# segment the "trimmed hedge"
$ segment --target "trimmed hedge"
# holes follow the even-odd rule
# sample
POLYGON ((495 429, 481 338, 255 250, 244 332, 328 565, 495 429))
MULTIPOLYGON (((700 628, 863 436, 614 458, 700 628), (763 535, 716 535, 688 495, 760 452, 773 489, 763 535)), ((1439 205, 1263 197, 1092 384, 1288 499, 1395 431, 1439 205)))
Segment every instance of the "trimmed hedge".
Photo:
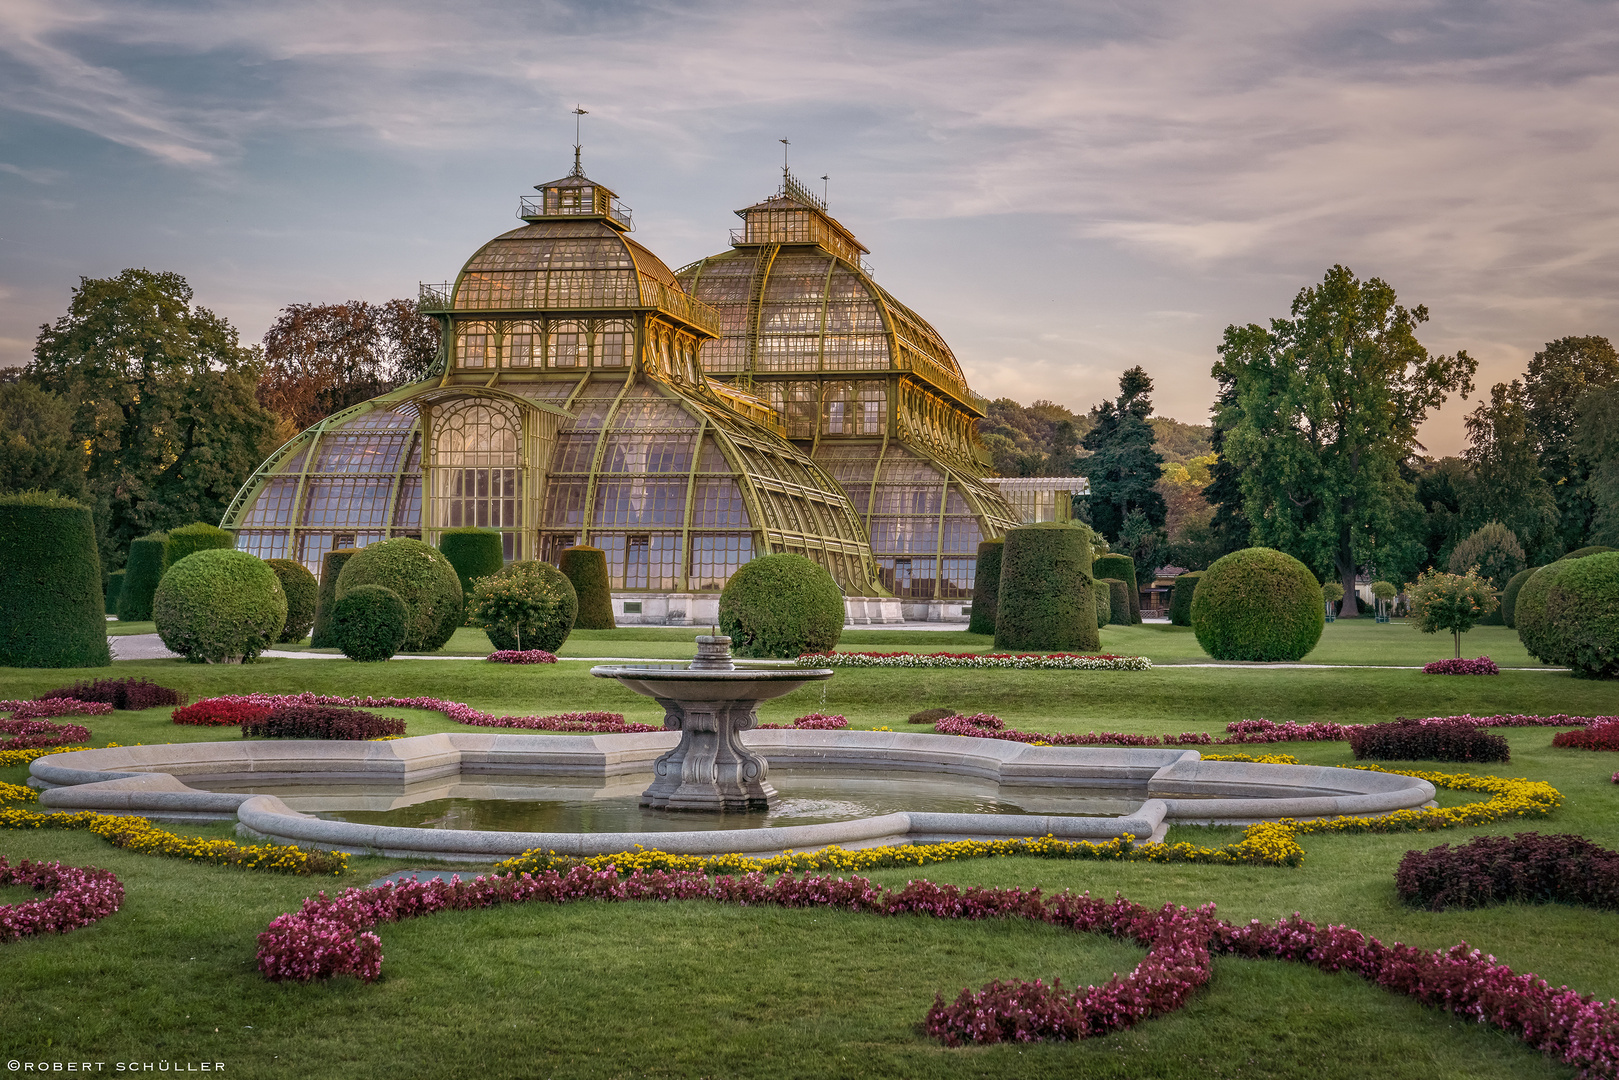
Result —
POLYGON ((574 627, 581 629, 616 629, 613 612, 610 583, 604 550, 586 545, 578 545, 562 550, 558 567, 574 586, 578 607, 574 627))
POLYGON ((1202 648, 1215 659, 1243 661, 1297 661, 1317 645, 1326 623, 1319 581, 1301 561, 1274 549, 1256 547, 1233 552, 1214 562, 1198 581, 1191 605, 1192 626, 1202 648))
POLYGON ((337 643, 330 630, 331 617, 337 597, 337 582, 341 572, 347 561, 362 550, 357 548, 341 548, 328 551, 323 558, 319 580, 315 619, 311 632, 311 647, 320 648, 336 647, 337 643))
POLYGON ((100 564, 90 508, 54 493, 28 492, 0 497, 0 666, 27 667, 101 667, 111 663, 106 633, 100 564))
POLYGON ((1125 581, 1115 578, 1097 578, 1094 583, 1099 593, 1105 586, 1109 599, 1109 625, 1131 625, 1129 599, 1129 586, 1125 581))
POLYGON ((999 585, 1005 539, 993 539, 979 542, 977 549, 972 607, 968 628, 969 633, 994 634, 998 607, 999 585))
POLYGON ((995 645, 998 649, 1013 649, 1080 652, 1095 651, 1100 645, 1093 592, 1097 587, 1091 575, 1093 534, 1089 528, 1078 524, 1047 522, 1016 527, 1006 533, 999 587, 995 645))
POLYGON ((475 625, 471 620, 471 597, 475 580, 496 573, 505 566, 501 535, 497 530, 471 527, 445 529, 439 536, 438 548, 455 570, 461 585, 466 609, 464 625, 475 625))
POLYGON ((1501 594, 1499 610, 1501 614, 1503 624, 1509 628, 1516 628, 1515 611, 1517 598, 1523 586, 1539 567, 1533 567, 1520 571, 1511 577, 1501 594))
POLYGON ((844 597, 830 574, 822 566, 800 555, 783 553, 759 557, 740 567, 726 583, 719 599, 718 620, 720 632, 731 637, 733 653, 739 657, 793 659, 805 653, 832 652, 840 638, 845 619, 844 597))
POLYGON ((380 585, 393 590, 405 604, 408 614, 407 635, 401 649, 413 652, 431 652, 440 649, 451 637, 462 619, 464 602, 459 579, 449 561, 436 549, 421 541, 405 537, 398 537, 369 545, 347 561, 338 577, 336 593, 339 599, 350 589, 363 585, 380 585))
POLYGON ((1510 746, 1504 737, 1481 729, 1468 722, 1443 722, 1403 719, 1385 723, 1348 726, 1348 737, 1354 757, 1358 760, 1381 760, 1410 761, 1423 760, 1482 763, 1510 761, 1510 746))
POLYGON ((1546 835, 1530 832, 1509 837, 1486 835, 1454 848, 1445 843, 1424 851, 1407 851, 1394 875, 1397 891, 1406 904, 1432 911, 1507 903, 1535 904, 1557 902, 1610 910, 1619 909, 1619 851, 1605 849, 1577 835, 1546 835))
POLYGON ((267 717, 242 724, 243 737, 319 739, 357 741, 406 734, 406 721, 360 710, 323 706, 291 706, 271 710, 267 717))
POLYGON ((1562 564, 1567 568, 1550 580, 1545 602, 1544 639, 1549 660, 1570 666, 1577 676, 1592 678, 1619 678, 1619 552, 1605 552, 1578 558, 1562 564))
POLYGON ((1112 613, 1111 594, 1109 589, 1101 587, 1101 582, 1093 582, 1092 594, 1094 598, 1098 630, 1111 622, 1112 613))
POLYGON ((576 621, 578 602, 573 585, 561 571, 547 563, 538 561, 518 561, 478 580, 467 603, 469 622, 483 627, 495 650, 542 650, 552 653, 565 642, 576 621))
POLYGON ((201 550, 230 550, 236 547, 234 535, 226 530, 208 524, 199 522, 170 530, 167 534, 165 564, 170 568, 182 558, 201 550))
POLYGON ((274 571, 260 559, 246 552, 214 549, 195 552, 169 568, 159 584, 153 599, 153 618, 164 645, 192 661, 216 663, 253 660, 278 637, 287 619, 287 598, 274 571))
POLYGON ((1191 627, 1191 606, 1197 582, 1203 575, 1203 571, 1188 571, 1173 579, 1170 602, 1170 621, 1172 625, 1191 627))
POLYGON ((1608 553, 1619 551, 1619 549, 1602 545, 1591 545, 1577 549, 1562 556, 1558 561, 1583 558, 1591 555, 1608 553))
POLYGON ((152 601, 158 584, 167 568, 166 534, 159 532, 132 540, 129 549, 117 615, 119 621, 146 621, 152 619, 152 601))
MULTIPOLYGON (((1126 555, 1111 553, 1095 558, 1091 568, 1091 575, 1096 579, 1111 578, 1123 581, 1127 584, 1129 624, 1140 624, 1142 620, 1139 604, 1139 586, 1134 560, 1126 555)), ((1120 622, 1120 613, 1115 604, 1113 622, 1120 622)))
POLYGON ((123 569, 111 573, 108 578, 104 599, 104 614, 116 616, 125 572, 123 569))
POLYGON ((315 621, 319 592, 318 581, 302 564, 294 560, 276 558, 264 560, 277 576, 287 599, 288 610, 285 625, 276 640, 282 643, 301 642, 310 631, 315 621))
POLYGON ((1547 601, 1553 584, 1581 560, 1575 559, 1561 559, 1537 570, 1522 584, 1516 598, 1514 609, 1514 617, 1519 638, 1528 652, 1546 664, 1561 663, 1550 635, 1547 601))
POLYGON ((330 635, 346 657, 359 662, 378 662, 388 660, 399 651, 407 637, 409 618, 407 607, 397 593, 387 587, 376 585, 359 585, 344 593, 333 606, 330 635))

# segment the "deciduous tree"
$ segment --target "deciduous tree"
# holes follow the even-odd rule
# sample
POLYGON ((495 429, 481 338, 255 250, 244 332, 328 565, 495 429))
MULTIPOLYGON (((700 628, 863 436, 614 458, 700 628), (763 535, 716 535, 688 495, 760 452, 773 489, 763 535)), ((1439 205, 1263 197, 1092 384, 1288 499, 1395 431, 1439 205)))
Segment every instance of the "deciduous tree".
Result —
POLYGON ((34 489, 55 491, 74 500, 84 497, 86 457, 84 443, 73 431, 73 409, 58 396, 21 381, 0 380, 0 493, 14 493, 34 489))
POLYGON ((1578 401, 1587 393, 1619 383, 1619 355, 1604 336, 1569 336, 1548 343, 1531 360, 1524 379, 1523 400, 1527 427, 1540 463, 1541 472, 1556 502, 1559 518, 1557 527, 1562 551, 1582 547, 1596 507, 1586 484, 1590 469, 1573 444, 1578 401))
POLYGON ((1488 522, 1500 522, 1515 535, 1523 550, 1533 555, 1536 564, 1552 560, 1566 550, 1558 540, 1559 510, 1527 431, 1523 385, 1516 381, 1509 384, 1499 383, 1492 387, 1490 401, 1481 403, 1464 421, 1470 444, 1463 454, 1472 476, 1459 490, 1464 527, 1477 528, 1488 522))

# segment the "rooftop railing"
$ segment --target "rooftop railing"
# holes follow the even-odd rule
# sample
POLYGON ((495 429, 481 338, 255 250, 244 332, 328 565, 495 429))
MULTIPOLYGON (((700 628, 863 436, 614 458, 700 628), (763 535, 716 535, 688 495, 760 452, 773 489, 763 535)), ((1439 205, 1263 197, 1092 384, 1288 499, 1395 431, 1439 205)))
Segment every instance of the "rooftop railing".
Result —
POLYGON ((433 284, 419 283, 418 311, 423 314, 447 312, 453 310, 453 283, 446 282, 433 284))
POLYGON ((610 201, 602 198, 590 204, 578 205, 562 205, 550 199, 551 206, 545 197, 522 196, 520 200, 519 218, 525 220, 554 216, 606 216, 619 223, 627 230, 633 230, 632 211, 614 199, 610 201))
POLYGON ((718 337, 722 319, 716 309, 646 274, 638 272, 638 295, 572 295, 565 301, 553 301, 537 304, 514 297, 501 297, 482 302, 456 303, 453 283, 419 284, 418 311, 425 314, 460 312, 545 310, 558 311, 605 308, 653 308, 718 337))

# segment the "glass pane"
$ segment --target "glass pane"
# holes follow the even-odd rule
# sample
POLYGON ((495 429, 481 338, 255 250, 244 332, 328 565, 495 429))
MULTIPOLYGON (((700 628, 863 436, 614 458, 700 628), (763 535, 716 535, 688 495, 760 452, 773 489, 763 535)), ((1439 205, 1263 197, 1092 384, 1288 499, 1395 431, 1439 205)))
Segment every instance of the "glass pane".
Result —
POLYGON ((261 491, 253 505, 240 521, 244 526, 263 525, 291 525, 294 500, 298 483, 296 479, 275 479, 268 482, 261 491))
POLYGON ((693 534, 688 585, 693 590, 711 591, 721 589, 735 570, 753 558, 753 538, 751 533, 738 534, 693 534))

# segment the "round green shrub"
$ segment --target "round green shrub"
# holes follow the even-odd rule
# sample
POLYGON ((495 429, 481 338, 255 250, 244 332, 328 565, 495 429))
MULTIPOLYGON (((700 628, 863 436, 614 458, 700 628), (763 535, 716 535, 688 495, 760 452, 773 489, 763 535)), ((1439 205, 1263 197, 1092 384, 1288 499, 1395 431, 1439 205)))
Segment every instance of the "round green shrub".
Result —
POLYGON ((337 647, 337 643, 330 630, 332 614, 337 597, 337 584, 341 571, 349 559, 360 552, 360 548, 340 548, 327 551, 322 560, 314 622, 311 632, 310 647, 319 648, 337 647))
POLYGON ((1592 545, 1577 549, 1566 554, 1558 561, 1570 559, 1577 559, 1597 554, 1609 553, 1619 550, 1612 547, 1601 545, 1592 545))
POLYGON ((124 569, 111 572, 108 579, 104 600, 104 614, 116 616, 119 598, 125 573, 124 569))
POLYGON ((1545 637, 1552 662, 1560 662, 1572 668, 1577 676, 1592 678, 1619 678, 1619 552, 1604 552, 1569 560, 1565 570, 1551 578, 1545 600, 1545 637))
POLYGON ((402 649, 414 652, 435 652, 448 641, 461 621, 464 601, 459 580, 449 561, 436 549, 421 541, 403 536, 368 545, 347 561, 339 574, 336 592, 339 600, 350 589, 363 585, 380 585, 393 590, 405 604, 408 613, 407 634, 402 649))
POLYGON ((91 513, 86 506, 52 492, 29 492, 0 496, 0 667, 100 667, 112 663, 107 641, 99 559, 91 513))
POLYGON ((1004 538, 980 542, 977 549, 972 606, 968 629, 971 633, 994 634, 995 628, 1004 538))
POLYGON ((1099 578, 1094 580, 1097 591, 1107 590, 1109 598, 1110 617, 1108 621, 1110 625, 1131 625, 1128 597, 1130 588, 1127 583, 1117 578, 1099 578))
POLYGON ((439 536, 438 548, 456 571, 468 610, 464 625, 476 625, 471 618, 470 607, 474 581, 498 572, 505 565, 501 534, 495 530, 472 527, 445 529, 439 536))
POLYGON ((125 569, 125 576, 119 599, 118 620, 122 622, 151 620, 152 616, 152 601, 157 586, 167 568, 166 534, 159 532, 131 541, 125 569))
POLYGON ((743 565, 729 578, 721 593, 717 618, 721 633, 732 637, 732 651, 739 657, 792 659, 805 653, 832 651, 840 638, 845 618, 844 598, 832 577, 823 567, 800 555, 783 553, 759 557, 743 565))
POLYGON ((1510 628, 1516 628, 1515 610, 1517 598, 1522 587, 1538 568, 1528 568, 1520 571, 1509 580, 1502 593, 1500 607, 1503 624, 1510 628))
POLYGON ((1198 582, 1192 601, 1191 624, 1202 648, 1215 659, 1239 661, 1297 661, 1309 653, 1318 642, 1326 624, 1320 584, 1304 563, 1276 549, 1255 547, 1231 553, 1213 563, 1198 582))
POLYGON ((1472 567, 1478 567, 1480 576, 1489 582, 1492 589, 1499 590, 1526 565, 1524 552, 1515 534, 1499 522, 1490 521, 1457 543, 1449 559, 1449 570, 1452 574, 1463 575, 1472 567))
POLYGON ((405 603, 396 592, 382 585, 356 585, 345 592, 333 605, 330 632, 339 649, 350 659, 362 662, 387 661, 400 650, 407 638, 409 614, 405 603))
POLYGON ((153 619, 165 646, 195 662, 251 661, 279 635, 287 618, 287 598, 274 571, 264 561, 245 552, 215 549, 198 551, 168 569, 159 584, 153 598, 153 619))
POLYGON ((1110 589, 1101 586, 1101 583, 1093 581, 1091 591, 1094 598, 1098 630, 1111 622, 1112 610, 1110 589))
POLYGON ((1191 623, 1191 606, 1198 580, 1202 577, 1204 571, 1188 571, 1173 579, 1170 602, 1170 620, 1173 625, 1189 627, 1191 623))
POLYGON ((999 590, 995 644, 996 648, 1056 651, 1095 651, 1101 642, 1096 624, 1096 602, 1093 595, 1091 529, 1079 524, 1048 522, 1017 527, 1006 533, 999 590))
POLYGON ((314 624, 319 591, 318 581, 301 563, 287 559, 275 558, 265 560, 279 580, 287 599, 288 610, 285 624, 277 639, 281 643, 301 642, 314 624))
POLYGON ((518 561, 478 580, 467 603, 470 619, 485 630, 496 650, 539 649, 554 652, 565 642, 575 623, 579 603, 573 585, 559 569, 541 561, 518 561))
MULTIPOLYGON (((1139 587, 1135 565, 1133 559, 1125 555, 1113 553, 1100 556, 1095 559, 1091 568, 1092 576, 1098 579, 1111 578, 1123 581, 1127 584, 1128 602, 1128 615, 1130 624, 1140 624, 1142 620, 1139 604, 1139 587)), ((1120 613, 1116 606, 1112 617, 1115 623, 1120 622, 1120 613)))
POLYGON ((235 548, 235 538, 231 532, 208 524, 200 522, 169 530, 166 540, 166 566, 171 567, 182 558, 201 550, 229 550, 235 548))
POLYGON ((559 568, 574 586, 578 604, 578 611, 575 626, 580 629, 616 629, 613 613, 610 583, 604 550, 586 545, 579 545, 564 549, 560 555, 559 568))

